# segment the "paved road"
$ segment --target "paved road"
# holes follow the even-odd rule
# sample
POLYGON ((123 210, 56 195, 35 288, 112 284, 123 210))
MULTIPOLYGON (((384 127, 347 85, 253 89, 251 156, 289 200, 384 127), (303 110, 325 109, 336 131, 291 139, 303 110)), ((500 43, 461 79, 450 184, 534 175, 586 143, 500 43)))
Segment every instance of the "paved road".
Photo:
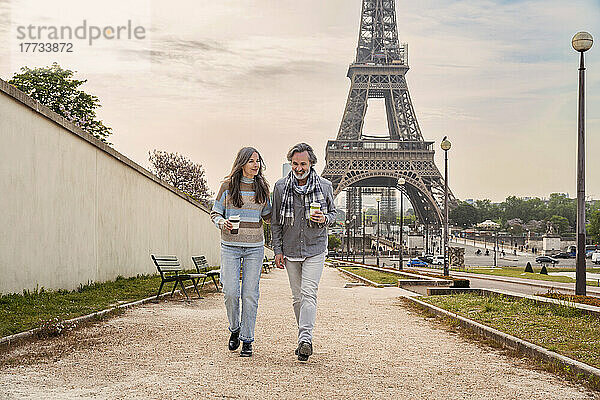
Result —
POLYGON ((470 341, 403 307, 398 297, 404 292, 398 288, 344 287, 346 281, 335 269, 326 268, 322 279, 313 357, 306 363, 297 362, 294 354, 296 331, 286 273, 277 269, 262 279, 254 357, 246 359, 226 350, 226 321, 222 295, 214 294, 188 304, 178 301, 169 301, 137 307, 107 321, 81 329, 65 337, 22 345, 5 356, 13 361, 0 367, 0 399, 64 399, 83 398, 106 399, 355 399, 575 399, 591 399, 597 394, 548 373, 530 369, 528 361, 508 357, 501 351, 470 341))

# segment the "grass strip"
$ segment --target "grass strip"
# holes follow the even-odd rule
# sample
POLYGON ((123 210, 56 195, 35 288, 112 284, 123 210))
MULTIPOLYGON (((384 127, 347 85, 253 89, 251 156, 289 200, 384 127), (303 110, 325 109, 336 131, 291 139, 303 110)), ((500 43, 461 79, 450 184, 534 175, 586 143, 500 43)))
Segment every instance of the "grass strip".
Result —
MULTIPOLYGON (((25 291, 21 294, 8 294, 0 296, 0 337, 3 337, 47 325, 50 320, 61 321, 89 314, 125 303, 143 299, 157 294, 161 280, 160 275, 140 275, 130 278, 117 277, 114 281, 82 285, 74 291, 60 290, 43 290, 25 291)), ((172 289, 174 282, 164 284, 163 293, 172 289)), ((188 280, 185 285, 192 284, 188 280)))
POLYGON ((361 267, 339 267, 339 268, 353 273, 371 281, 382 284, 397 284, 398 279, 411 279, 408 277, 403 275, 380 271, 370 269, 361 267))
POLYGON ((514 299, 499 295, 484 296, 470 293, 452 295, 420 297, 420 299, 434 305, 535 344, 550 350, 600 369, 600 318, 587 314, 581 310, 561 304, 540 304, 528 299, 514 299))
MULTIPOLYGON (((538 280, 567 283, 574 283, 575 279, 565 276, 556 276, 537 273, 532 273, 524 272, 524 268, 518 267, 504 267, 491 269, 487 268, 482 268, 472 267, 466 269, 466 272, 471 273, 499 276, 538 280)), ((573 269, 557 268, 547 268, 549 273, 558 272, 570 272, 574 271, 573 269)), ((587 286, 599 286, 599 282, 596 280, 587 280, 587 286)), ((588 269, 588 272, 600 272, 595 269, 588 269)))

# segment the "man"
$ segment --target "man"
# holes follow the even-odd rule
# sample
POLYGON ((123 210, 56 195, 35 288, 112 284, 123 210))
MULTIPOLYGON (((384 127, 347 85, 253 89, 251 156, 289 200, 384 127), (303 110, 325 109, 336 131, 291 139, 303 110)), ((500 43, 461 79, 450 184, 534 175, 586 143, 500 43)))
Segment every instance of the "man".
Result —
MULTIPOLYGON (((291 148, 286 157, 293 167, 288 176, 277 181, 273 190, 272 236, 276 267, 282 268, 286 267, 293 298, 293 307, 298 327, 298 345, 296 352, 299 361, 306 361, 313 352, 312 341, 312 334, 316 316, 316 303, 318 287, 325 261, 328 240, 327 227, 334 224, 336 211, 333 196, 333 190, 331 182, 319 176, 314 169, 317 159, 311 146, 305 143, 300 143, 291 148), (320 210, 311 212, 311 203, 318 203, 320 210)), ((313 208, 317 208, 317 204, 313 204, 313 208)))

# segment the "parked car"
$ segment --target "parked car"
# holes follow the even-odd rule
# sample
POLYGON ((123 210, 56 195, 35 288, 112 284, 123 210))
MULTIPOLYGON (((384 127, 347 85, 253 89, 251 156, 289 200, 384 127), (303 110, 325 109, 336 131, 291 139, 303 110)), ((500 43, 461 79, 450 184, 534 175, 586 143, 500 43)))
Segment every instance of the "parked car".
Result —
POLYGON ((434 256, 430 254, 425 254, 423 255, 418 257, 418 259, 425 262, 429 264, 432 263, 434 256))
POLYGON ((567 259, 574 258, 575 256, 575 254, 567 252, 562 252, 555 254, 552 256, 553 258, 562 259, 567 259))
POLYGON ((444 263, 444 256, 442 255, 435 255, 432 260, 431 263, 433 265, 443 265, 444 263))
POLYGON ((407 264, 407 266, 412 267, 428 267, 428 263, 418 258, 413 258, 412 260, 411 258, 407 264))
POLYGON ((600 264, 600 251, 595 251, 592 255, 591 259, 594 264, 600 264))
POLYGON ((539 256, 534 260, 538 263, 543 264, 550 263, 554 264, 558 263, 558 259, 548 256, 539 256))

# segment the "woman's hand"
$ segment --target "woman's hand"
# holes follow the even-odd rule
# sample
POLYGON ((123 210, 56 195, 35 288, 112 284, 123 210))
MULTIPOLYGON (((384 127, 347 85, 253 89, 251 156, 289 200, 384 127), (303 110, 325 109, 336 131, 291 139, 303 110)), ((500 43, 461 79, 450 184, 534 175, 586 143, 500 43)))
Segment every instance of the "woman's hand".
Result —
POLYGON ((233 225, 229 220, 225 219, 221 224, 221 229, 226 231, 229 232, 233 227, 233 225))
POLYGON ((326 222, 326 218, 322 211, 318 210, 317 210, 310 216, 311 221, 318 223, 322 223, 326 222))

